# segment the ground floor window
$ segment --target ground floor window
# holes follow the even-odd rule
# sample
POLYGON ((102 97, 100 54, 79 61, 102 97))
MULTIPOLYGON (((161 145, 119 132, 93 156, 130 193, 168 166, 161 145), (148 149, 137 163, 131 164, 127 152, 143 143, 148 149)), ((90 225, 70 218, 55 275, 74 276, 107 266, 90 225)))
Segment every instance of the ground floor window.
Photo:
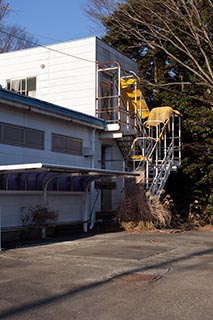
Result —
POLYGON ((0 143, 30 148, 39 149, 43 150, 44 148, 44 131, 39 130, 21 126, 0 122, 0 143))
POLYGON ((56 152, 65 153, 81 156, 82 154, 82 143, 83 145, 82 139, 79 139, 68 136, 61 135, 53 133, 52 136, 52 151, 56 152))

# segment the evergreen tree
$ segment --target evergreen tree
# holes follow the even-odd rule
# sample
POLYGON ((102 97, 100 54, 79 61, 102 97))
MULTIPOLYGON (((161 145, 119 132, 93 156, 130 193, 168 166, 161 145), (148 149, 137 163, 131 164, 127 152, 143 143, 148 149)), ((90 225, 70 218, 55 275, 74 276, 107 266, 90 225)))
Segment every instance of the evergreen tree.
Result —
POLYGON ((213 100, 213 4, 212 0, 128 0, 124 1, 102 0, 92 0, 87 10, 88 14, 99 21, 105 28, 106 33, 103 39, 122 52, 137 61, 141 76, 142 90, 150 107, 162 105, 169 105, 183 114, 182 129, 183 153, 182 166, 176 176, 172 175, 167 184, 167 190, 174 198, 177 210, 185 215, 188 213, 190 205, 194 200, 198 200, 204 212, 209 215, 213 214, 213 196, 212 179, 213 175, 212 154, 213 118, 212 114, 213 100), (108 12, 102 9, 108 6, 108 12))

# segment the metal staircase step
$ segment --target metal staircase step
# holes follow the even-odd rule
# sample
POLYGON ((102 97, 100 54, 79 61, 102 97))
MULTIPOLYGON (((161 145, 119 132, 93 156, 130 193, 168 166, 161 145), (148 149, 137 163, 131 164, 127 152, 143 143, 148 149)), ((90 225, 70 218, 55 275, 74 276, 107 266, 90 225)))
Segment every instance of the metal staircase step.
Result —
POLYGON ((116 139, 118 146, 125 160, 126 159, 127 159, 128 154, 131 147, 133 141, 135 137, 134 135, 125 135, 121 138, 116 139))

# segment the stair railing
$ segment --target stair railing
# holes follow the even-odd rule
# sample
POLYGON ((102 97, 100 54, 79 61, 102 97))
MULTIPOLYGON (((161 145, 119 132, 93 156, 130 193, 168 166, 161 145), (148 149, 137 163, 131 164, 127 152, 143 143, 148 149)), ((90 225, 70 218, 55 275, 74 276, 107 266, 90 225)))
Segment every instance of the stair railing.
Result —
POLYGON ((153 142, 156 146, 156 139, 152 137, 138 137, 133 140, 133 141, 128 154, 127 157, 127 158, 131 158, 131 159, 135 164, 137 161, 137 166, 134 165, 134 170, 143 170, 144 168, 144 162, 150 159, 150 155, 153 149, 153 142), (137 154, 139 153, 135 151, 137 146, 139 149, 140 147, 140 154, 137 154), (134 154, 132 157, 131 154, 134 153, 134 154), (138 147, 137 145, 138 143, 138 147))
POLYGON ((134 164, 134 170, 141 170, 145 171, 144 178, 145 176, 145 188, 153 195, 159 195, 161 190, 163 189, 171 171, 173 166, 174 158, 174 137, 170 137, 171 141, 168 147, 164 147, 163 158, 162 160, 159 154, 161 141, 164 139, 164 141, 167 139, 166 134, 166 129, 168 125, 169 119, 164 123, 160 122, 163 123, 162 129, 156 128, 156 138, 148 136, 146 137, 139 137, 135 138, 132 144, 128 155, 132 160, 134 164), (136 153, 136 148, 140 147, 140 154, 136 153), (134 155, 130 155, 134 153, 134 155))
POLYGON ((171 172, 173 164, 174 156, 173 149, 174 151, 174 144, 172 140, 168 148, 167 152, 157 169, 158 169, 152 182, 148 189, 152 195, 156 195, 158 196, 160 192, 164 187, 169 176, 171 172))

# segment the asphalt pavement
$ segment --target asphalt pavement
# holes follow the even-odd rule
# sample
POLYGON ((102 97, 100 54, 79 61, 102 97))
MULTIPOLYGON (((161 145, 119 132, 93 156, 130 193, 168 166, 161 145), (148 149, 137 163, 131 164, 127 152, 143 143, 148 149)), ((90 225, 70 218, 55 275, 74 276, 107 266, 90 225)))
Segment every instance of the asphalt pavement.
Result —
POLYGON ((66 241, 41 243, 0 252, 0 319, 31 319, 70 320, 74 319, 85 320, 130 320, 134 319, 151 320, 213 320, 213 232, 205 232, 191 231, 178 233, 164 232, 135 233, 121 232, 89 235, 66 241))

